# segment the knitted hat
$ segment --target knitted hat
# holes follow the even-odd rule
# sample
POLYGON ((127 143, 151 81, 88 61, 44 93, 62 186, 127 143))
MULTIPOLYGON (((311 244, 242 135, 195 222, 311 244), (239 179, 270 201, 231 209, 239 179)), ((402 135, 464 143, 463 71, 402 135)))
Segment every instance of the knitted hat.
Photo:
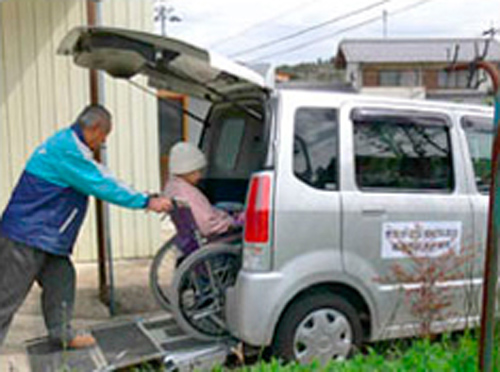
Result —
POLYGON ((178 175, 186 174, 204 168, 206 165, 206 159, 203 153, 195 146, 187 142, 178 142, 170 149, 169 164, 169 170, 171 174, 178 175))

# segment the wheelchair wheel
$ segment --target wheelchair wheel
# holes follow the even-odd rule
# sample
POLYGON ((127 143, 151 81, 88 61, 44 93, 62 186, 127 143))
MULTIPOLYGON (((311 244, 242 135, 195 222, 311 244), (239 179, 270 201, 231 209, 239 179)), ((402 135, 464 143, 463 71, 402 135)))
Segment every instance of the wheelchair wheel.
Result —
POLYGON ((172 286, 172 311, 179 325, 188 333, 200 339, 211 340, 229 336, 225 316, 225 293, 227 288, 234 285, 241 266, 241 253, 240 246, 219 244, 215 243, 204 247, 186 258, 177 269, 172 286))
POLYGON ((151 265, 149 275, 150 287, 157 302, 162 308, 168 311, 171 311, 170 288, 172 284, 176 266, 177 248, 172 238, 162 246, 156 254, 151 265))

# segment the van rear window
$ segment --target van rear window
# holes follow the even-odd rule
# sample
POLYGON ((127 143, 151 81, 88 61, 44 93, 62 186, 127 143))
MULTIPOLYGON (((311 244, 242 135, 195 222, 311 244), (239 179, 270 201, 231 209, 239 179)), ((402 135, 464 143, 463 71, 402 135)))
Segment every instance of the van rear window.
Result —
POLYGON ((415 116, 410 118, 396 115, 388 116, 373 116, 354 119, 355 168, 357 185, 361 189, 384 189, 396 191, 451 191, 454 186, 454 182, 449 129, 443 118, 435 118, 415 116))

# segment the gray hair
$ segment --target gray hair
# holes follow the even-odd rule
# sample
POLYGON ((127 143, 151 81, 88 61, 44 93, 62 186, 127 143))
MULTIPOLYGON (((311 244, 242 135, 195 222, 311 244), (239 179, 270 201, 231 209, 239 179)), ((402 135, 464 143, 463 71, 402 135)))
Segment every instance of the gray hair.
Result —
POLYGON ((104 106, 97 104, 91 104, 84 108, 84 109, 79 115, 77 119, 78 123, 82 129, 90 127, 94 125, 100 119, 108 119, 105 121, 100 121, 100 125, 102 126, 102 129, 108 132, 111 130, 111 114, 104 106))

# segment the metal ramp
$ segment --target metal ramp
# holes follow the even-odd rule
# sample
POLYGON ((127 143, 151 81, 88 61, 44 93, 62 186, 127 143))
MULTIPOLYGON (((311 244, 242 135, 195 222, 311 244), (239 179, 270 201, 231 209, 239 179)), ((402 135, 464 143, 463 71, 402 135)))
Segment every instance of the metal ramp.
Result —
POLYGON ((53 345, 45 338, 28 341, 26 345, 27 352, 32 372, 47 372, 67 370, 77 372, 98 372, 110 371, 141 364, 155 360, 161 360, 169 371, 183 371, 206 370, 218 364, 223 365, 235 341, 227 339, 220 341, 202 341, 189 336, 179 327, 171 316, 146 320, 109 323, 92 328, 91 332, 97 341, 97 345, 92 348, 81 350, 67 350, 53 345))

